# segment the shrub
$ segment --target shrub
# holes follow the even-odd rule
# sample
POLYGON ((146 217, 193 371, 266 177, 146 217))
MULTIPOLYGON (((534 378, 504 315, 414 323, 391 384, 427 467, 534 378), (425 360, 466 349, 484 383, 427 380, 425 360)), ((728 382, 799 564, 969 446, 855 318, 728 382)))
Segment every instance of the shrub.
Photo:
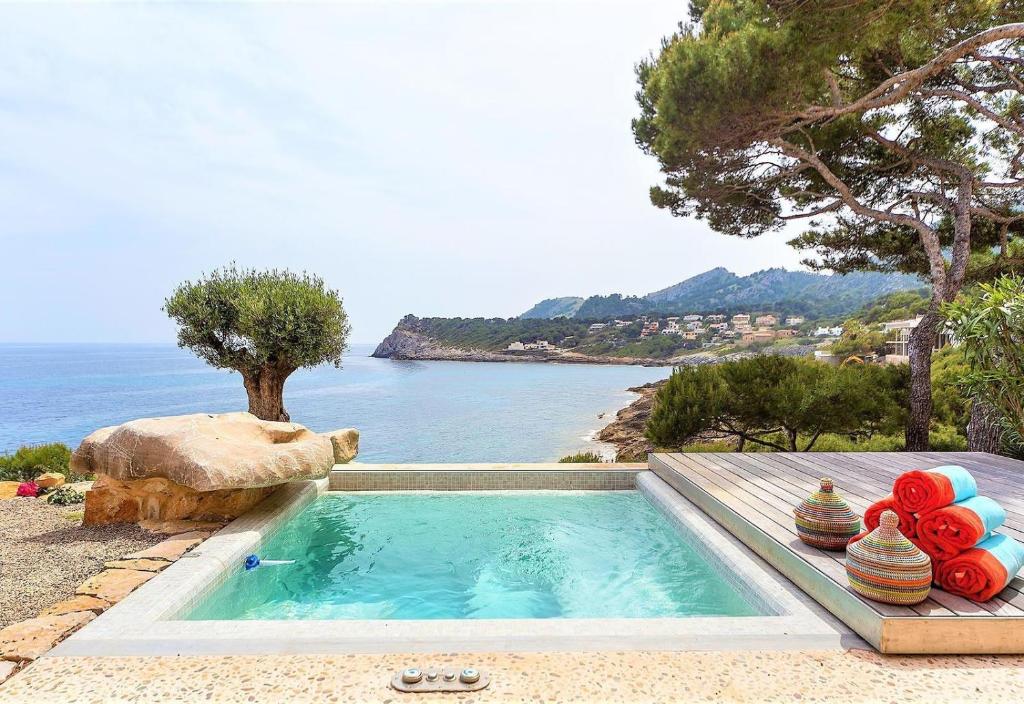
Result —
POLYGON ((600 463, 604 461, 602 457, 596 453, 588 451, 585 451, 565 456, 558 460, 559 463, 600 463))
POLYGON ((71 474, 69 467, 71 452, 67 446, 61 443, 49 443, 49 444, 21 446, 15 453, 0 456, 0 480, 13 481, 30 481, 43 472, 58 472, 70 478, 71 474))
POLYGON ((19 497, 27 497, 34 498, 40 495, 40 487, 34 482, 28 481, 22 483, 17 487, 16 494, 19 497))
POLYGON ((83 503, 85 498, 84 494, 69 486, 61 486, 54 491, 49 499, 49 503, 56 505, 65 506, 83 503))

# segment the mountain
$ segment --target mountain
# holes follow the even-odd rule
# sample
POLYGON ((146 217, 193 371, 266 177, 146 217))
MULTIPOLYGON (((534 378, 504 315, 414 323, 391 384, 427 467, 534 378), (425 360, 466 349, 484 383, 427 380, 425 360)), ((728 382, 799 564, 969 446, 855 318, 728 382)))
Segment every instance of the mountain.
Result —
POLYGON ((596 320, 649 313, 773 312, 811 316, 836 316, 851 313, 884 294, 922 288, 922 281, 914 276, 871 272, 857 272, 845 275, 831 275, 771 268, 742 277, 719 267, 641 297, 616 295, 550 299, 536 305, 520 317, 537 318, 572 317, 583 320, 596 320))
POLYGON ((580 297, 562 297, 543 300, 518 317, 525 319, 552 319, 560 317, 574 317, 585 300, 580 297))

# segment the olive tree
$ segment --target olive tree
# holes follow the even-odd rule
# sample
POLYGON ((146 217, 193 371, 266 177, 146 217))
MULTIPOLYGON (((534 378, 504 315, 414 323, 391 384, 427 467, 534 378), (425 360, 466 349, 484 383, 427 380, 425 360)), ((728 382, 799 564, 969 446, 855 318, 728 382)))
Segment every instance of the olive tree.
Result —
POLYGON ((632 124, 638 145, 659 160, 666 181, 651 190, 652 202, 676 215, 703 217, 717 231, 744 237, 758 236, 802 219, 811 223, 805 245, 838 269, 887 265, 889 256, 923 273, 931 286, 930 304, 910 340, 911 387, 905 441, 909 450, 927 449, 931 410, 930 355, 941 321, 940 306, 954 299, 964 283, 976 231, 1007 248, 1006 240, 1023 219, 1018 204, 1024 191, 1024 4, 1019 1, 863 0, 693 0, 690 23, 665 40, 659 54, 638 65, 640 115, 632 124))
POLYGON ((264 420, 287 421, 291 419, 284 407, 283 391, 286 380, 296 369, 328 363, 340 366, 350 328, 341 298, 317 276, 281 270, 260 271, 240 269, 233 265, 209 273, 196 282, 187 281, 178 286, 162 308, 178 325, 178 345, 189 349, 214 367, 235 370, 241 374, 248 396, 249 412, 264 420))
POLYGON ((987 284, 981 284, 968 295, 962 296, 944 308, 953 335, 963 350, 970 370, 961 379, 965 391, 970 397, 983 400, 997 418, 999 430, 1003 431, 1005 441, 1018 450, 1024 450, 1024 278, 1007 276, 987 284))

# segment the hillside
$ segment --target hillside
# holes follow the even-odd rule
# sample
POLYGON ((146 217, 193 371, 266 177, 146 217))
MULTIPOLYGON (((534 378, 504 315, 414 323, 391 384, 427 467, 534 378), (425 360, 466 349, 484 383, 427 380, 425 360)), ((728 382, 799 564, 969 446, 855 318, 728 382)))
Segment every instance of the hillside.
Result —
POLYGON ((580 297, 562 297, 543 300, 518 317, 525 319, 552 319, 560 317, 574 317, 585 300, 580 297))
POLYGON ((920 289, 922 282, 914 276, 868 272, 859 272, 846 275, 829 275, 773 268, 742 277, 719 267, 641 297, 617 294, 590 297, 585 299, 571 298, 548 299, 536 305, 520 317, 533 318, 572 317, 583 320, 597 320, 653 313, 672 314, 719 312, 727 313, 740 312, 746 309, 772 310, 784 314, 796 314, 815 318, 849 315, 882 295, 899 291, 920 289))

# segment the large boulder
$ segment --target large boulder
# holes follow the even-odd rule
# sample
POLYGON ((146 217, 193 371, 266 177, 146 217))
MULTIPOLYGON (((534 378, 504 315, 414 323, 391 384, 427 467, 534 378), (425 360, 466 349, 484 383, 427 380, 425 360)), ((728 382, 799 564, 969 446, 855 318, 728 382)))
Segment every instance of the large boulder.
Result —
POLYGON ((71 457, 71 471, 80 474, 96 474, 96 483, 86 495, 85 523, 136 522, 147 519, 188 519, 211 520, 237 517, 270 494, 277 485, 291 481, 324 477, 334 463, 350 461, 358 451, 358 432, 350 429, 320 435, 299 424, 265 421, 244 413, 202 414, 142 419, 98 430, 87 437, 71 457))

